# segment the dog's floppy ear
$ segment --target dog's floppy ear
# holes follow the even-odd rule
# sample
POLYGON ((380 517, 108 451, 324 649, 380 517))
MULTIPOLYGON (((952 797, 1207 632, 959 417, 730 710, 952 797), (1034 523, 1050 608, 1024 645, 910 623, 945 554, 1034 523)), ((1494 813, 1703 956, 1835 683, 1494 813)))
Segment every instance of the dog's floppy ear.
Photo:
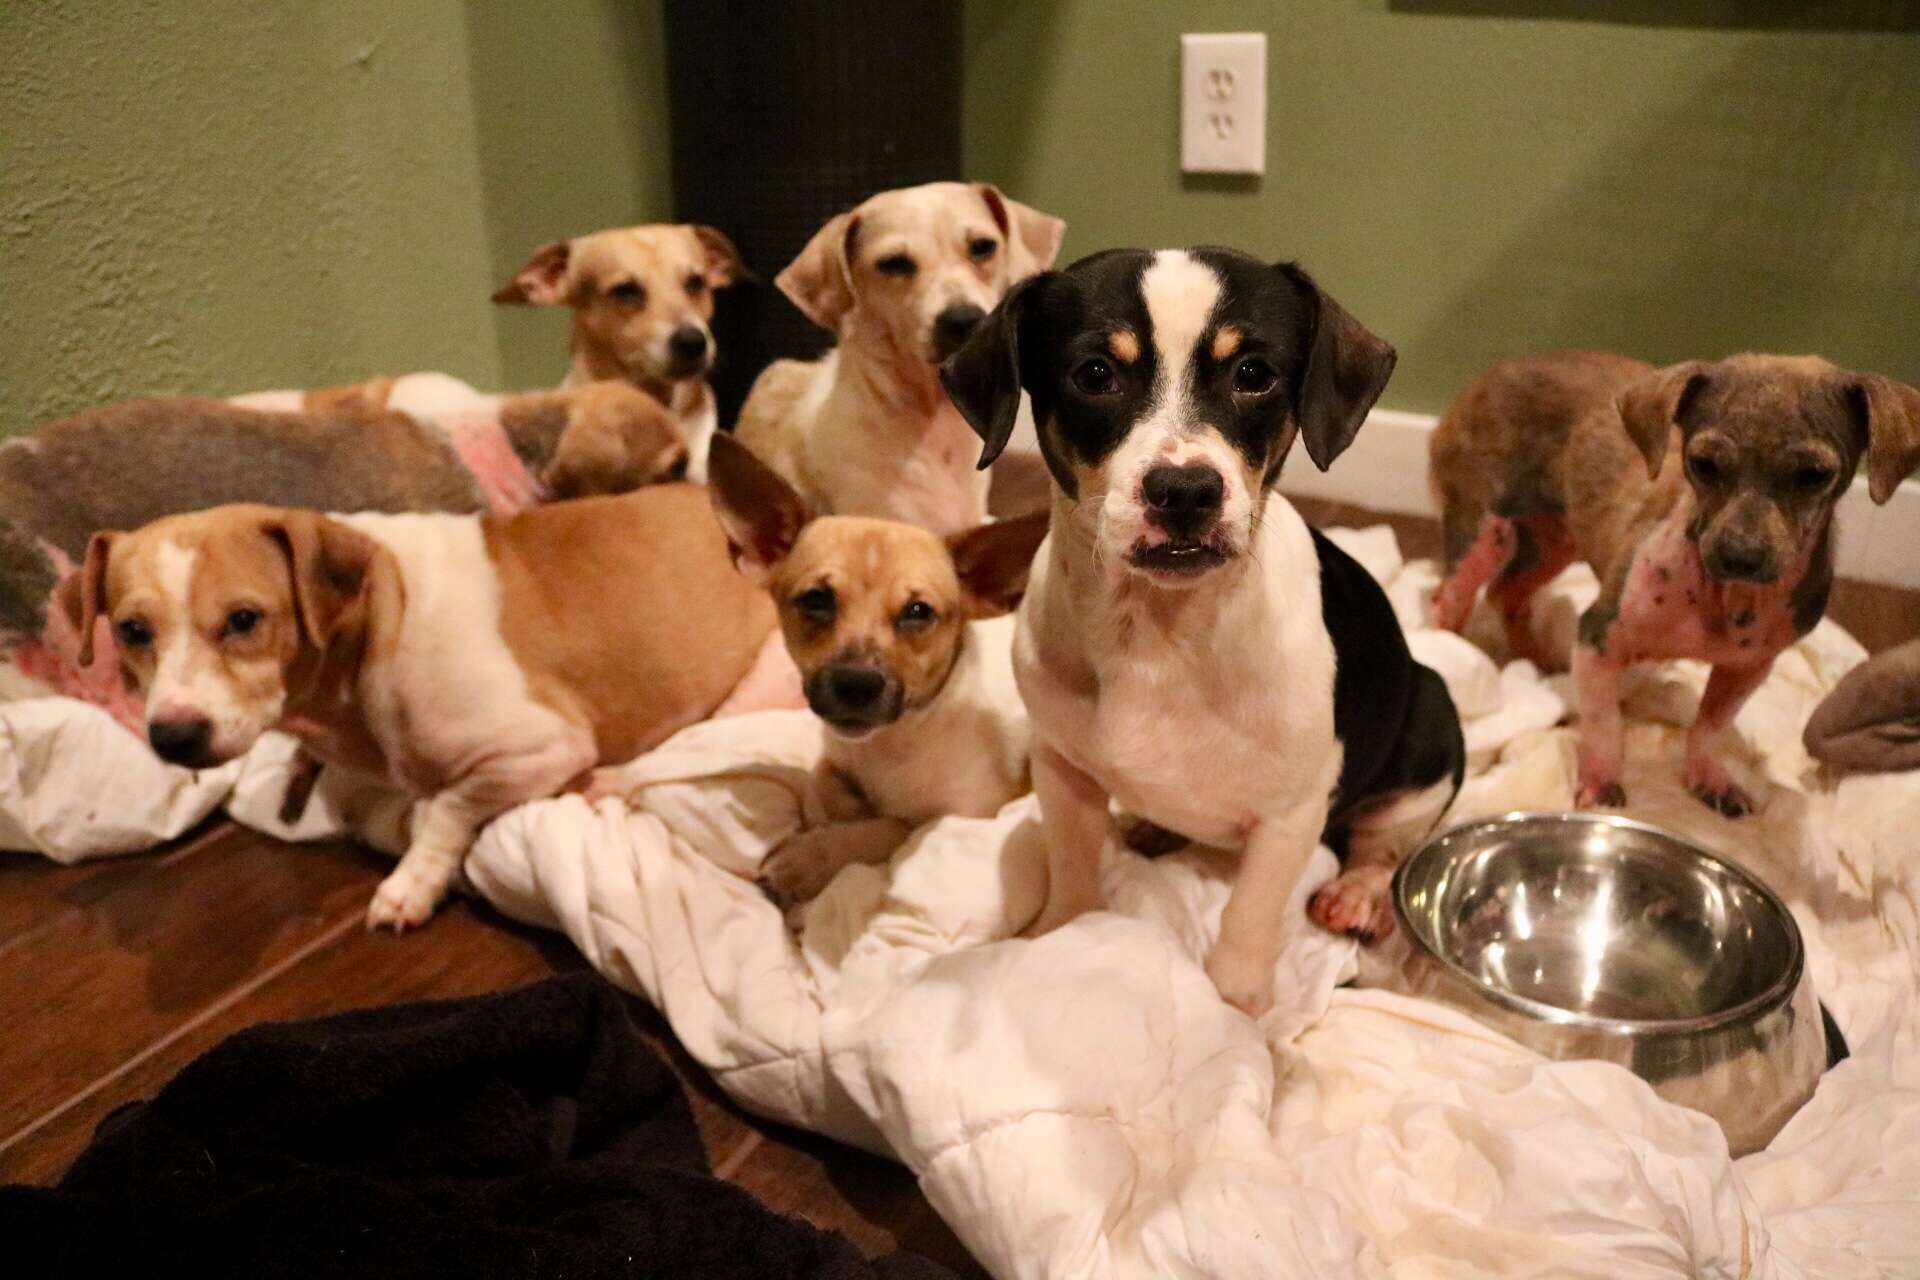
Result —
POLYGON ((860 220, 857 211, 848 211, 829 220, 775 279, 775 284, 809 320, 836 334, 845 315, 853 307, 852 256, 860 220))
POLYGON ((714 512, 727 538, 735 565, 748 580, 763 585, 770 579, 772 568, 789 554, 811 516, 803 499, 785 480, 728 433, 716 433, 711 443, 708 464, 708 480, 714 512))
POLYGON ((493 294, 491 300, 496 304, 549 305, 572 301, 567 292, 567 276, 571 253, 571 242, 562 240, 547 244, 536 250, 508 283, 493 294))
POLYGON ((92 665, 94 650, 93 641, 97 619, 107 611, 106 584, 108 565, 117 533, 103 531, 92 534, 80 570, 57 583, 54 595, 55 602, 78 634, 77 661, 82 668, 92 665))
POLYGON ((1645 461, 1649 477, 1657 476, 1662 466, 1672 430, 1709 382, 1709 376, 1702 361, 1689 361, 1659 370, 1624 390, 1616 397, 1616 407, 1629 436, 1645 461))
POLYGON ((1035 287, 1051 273, 1041 273, 1017 284, 940 367, 940 380, 951 402, 984 442, 977 468, 984 470, 998 458, 1008 442, 1016 424, 1021 390, 1019 326, 1035 287))
POLYGON ((735 246, 725 234, 711 226, 695 224, 689 227, 706 256, 706 280, 712 288, 723 288, 740 283, 753 283, 758 279, 746 266, 735 246))
POLYGON ((1875 504, 1885 504, 1906 477, 1920 466, 1920 389, 1879 375, 1856 375, 1846 388, 1846 400, 1858 428, 1864 432, 1870 497, 1875 504))
POLYGON ((261 520, 261 532, 278 544, 287 561, 295 609, 303 635, 315 649, 324 651, 337 623, 354 603, 372 598, 377 563, 383 551, 370 537, 315 512, 290 510, 272 513, 261 520))
POLYGON ((1393 346, 1364 327, 1296 265, 1282 263, 1278 268, 1312 305, 1313 319, 1295 407, 1300 435, 1313 463, 1323 472, 1350 445, 1393 372, 1398 357, 1393 346))
POLYGON ((1050 519, 1048 512, 1042 511, 969 529, 947 539, 948 546, 962 589, 967 617, 976 619, 999 616, 1016 609, 1025 591, 1031 565, 1038 547, 1047 535, 1050 519))
POLYGON ((1008 198, 992 184, 975 184, 1006 240, 1010 280, 1016 282, 1052 267, 1061 245, 1066 225, 1064 221, 1008 198))

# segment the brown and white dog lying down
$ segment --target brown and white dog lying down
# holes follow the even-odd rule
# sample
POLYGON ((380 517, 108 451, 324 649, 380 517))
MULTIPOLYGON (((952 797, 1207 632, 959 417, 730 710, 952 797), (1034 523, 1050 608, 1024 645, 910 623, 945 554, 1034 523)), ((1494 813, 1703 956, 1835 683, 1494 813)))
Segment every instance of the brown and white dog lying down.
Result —
MULTIPOLYGON (((837 336, 837 347, 816 362, 776 361, 758 377, 741 411, 737 437, 793 485, 816 512, 894 518, 946 536, 979 525, 988 517, 989 477, 976 469, 977 439, 939 385, 938 368, 1017 282, 1051 266, 1061 243, 1065 223, 1005 197, 992 185, 943 182, 881 193, 827 222, 775 282, 805 315, 837 336)), ((1044 486, 1031 486, 1037 508, 1044 503, 1044 486)))
MULTIPOLYGON (((520 396, 491 397, 488 412, 439 426, 382 405, 389 393, 416 380, 405 378, 311 393, 313 411, 272 412, 206 399, 141 399, 93 410, 0 444, 0 641, 21 673, 43 687, 100 704, 138 733, 142 718, 139 698, 127 689, 109 652, 91 666, 80 661, 81 638, 48 599, 81 560, 93 532, 138 527, 162 517, 243 501, 323 510, 510 512, 535 499, 622 491, 669 478, 685 469, 687 447, 659 403, 626 384, 606 383, 520 396)), ((94 644, 112 650, 104 633, 94 644)))
POLYGON ((1825 611, 1833 573, 1832 509, 1864 458, 1872 500, 1883 504, 1920 462, 1920 391, 1879 375, 1850 372, 1819 358, 1746 354, 1659 369, 1622 356, 1592 351, 1563 351, 1503 361, 1482 375, 1450 407, 1431 441, 1431 481, 1442 510, 1447 575, 1433 604, 1435 625, 1458 631, 1483 584, 1502 614, 1513 653, 1538 659, 1528 617, 1530 596, 1576 558, 1591 565, 1601 580, 1601 596, 1580 618, 1572 670, 1580 724, 1578 804, 1624 805, 1618 680, 1625 667, 1644 661, 1692 657, 1713 666, 1687 745, 1685 782, 1696 797, 1731 818, 1755 808, 1715 753, 1717 742, 1781 651, 1812 629, 1825 611))
POLYGON ((717 409, 706 379, 716 354, 712 335, 713 291, 753 279, 729 239, 715 228, 698 225, 649 224, 600 231, 542 245, 491 300, 499 304, 564 305, 572 309, 569 364, 563 388, 604 379, 626 380, 665 402, 687 439, 692 456, 689 478, 704 483, 708 447, 717 426, 717 409))
POLYGON ((1045 511, 981 526, 944 539, 912 524, 861 517, 814 516, 793 488, 735 441, 722 435, 713 442, 711 477, 712 500, 742 573, 769 586, 808 704, 827 726, 825 749, 814 784, 828 823, 793 835, 761 866, 760 885, 777 904, 790 909, 818 895, 844 865, 885 862, 918 825, 946 815, 989 817, 1029 789, 1029 726, 1011 668, 1011 617, 1049 522, 1045 511))
POLYGON ((368 926, 401 929, 424 922, 446 894, 479 827, 514 805, 555 794, 598 764, 624 762, 713 713, 746 677, 776 626, 771 600, 731 569, 726 541, 702 487, 678 484, 530 509, 509 517, 418 514, 329 515, 249 504, 166 518, 131 533, 97 533, 89 545, 77 595, 77 624, 85 645, 97 619, 109 619, 122 663, 145 697, 148 741, 162 758, 185 767, 209 767, 239 756, 269 729, 288 732, 319 760, 383 778, 419 799, 407 850, 368 908, 368 926))

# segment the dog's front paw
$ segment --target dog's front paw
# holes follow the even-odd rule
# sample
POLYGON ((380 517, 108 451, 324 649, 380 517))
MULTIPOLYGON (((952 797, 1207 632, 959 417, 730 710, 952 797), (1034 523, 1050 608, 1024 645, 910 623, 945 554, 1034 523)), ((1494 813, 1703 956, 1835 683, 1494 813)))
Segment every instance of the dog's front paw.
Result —
POLYGON ((628 790, 622 781, 625 765, 594 768, 580 775, 569 784, 566 790, 579 794, 591 805, 597 805, 600 800, 610 798, 625 799, 628 790))
POLYGON ((844 863, 832 838, 833 828, 827 827, 797 834, 787 840, 761 863, 756 882, 770 901, 788 915, 823 892, 844 863))
POLYGON ((1368 867, 1343 872, 1316 892, 1308 902, 1307 913, 1314 923, 1334 934, 1350 936, 1369 946, 1391 935, 1395 926, 1389 896, 1392 874, 1388 868, 1368 867))
POLYGON ((1758 807, 1750 795, 1734 781, 1729 773, 1717 761, 1702 760, 1689 762, 1684 779, 1690 794, 1728 819, 1738 819, 1748 816, 1758 807))
POLYGON ((1217 943, 1207 957, 1205 969, 1215 988, 1225 1001, 1250 1017, 1257 1019, 1272 1007, 1275 956, 1217 943))
POLYGON ((1123 840, 1129 848, 1149 858, 1171 854, 1187 847, 1191 842, 1189 838, 1160 826, 1144 818, 1134 818, 1124 824, 1122 831, 1123 840))
POLYGON ((1050 893, 1041 911, 1022 931, 1022 936, 1030 939, 1042 937, 1063 926, 1087 911, 1096 909, 1090 905, 1062 901, 1059 896, 1050 893))
POLYGON ((442 895, 435 885, 411 871, 398 870, 391 874, 379 885, 367 911, 366 924, 369 930, 390 929, 397 933, 422 925, 431 917, 442 895))

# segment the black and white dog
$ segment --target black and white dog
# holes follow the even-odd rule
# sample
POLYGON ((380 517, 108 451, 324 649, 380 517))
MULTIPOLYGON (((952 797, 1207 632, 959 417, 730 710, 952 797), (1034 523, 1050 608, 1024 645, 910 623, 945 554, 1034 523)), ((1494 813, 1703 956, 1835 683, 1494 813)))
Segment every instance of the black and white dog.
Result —
POLYGON ((1349 445, 1394 368, 1395 354, 1292 265, 1270 265, 1232 250, 1205 248, 1183 251, 1109 250, 1018 285, 942 369, 947 393, 984 440, 983 467, 1005 447, 1025 387, 1054 484, 1051 524, 1019 613, 1014 666, 1035 734, 1032 770, 1048 842, 1050 882, 1044 908, 1028 932, 1041 934, 1096 906, 1109 800, 1180 837, 1245 850, 1207 971, 1224 998, 1254 1016, 1270 1007, 1283 910, 1318 840, 1344 857, 1344 872, 1314 897, 1309 914, 1325 927, 1369 940, 1392 929, 1387 889, 1408 828, 1429 829, 1458 792, 1466 756, 1457 715, 1442 679, 1414 661, 1383 589, 1272 490, 1297 433, 1322 470, 1349 445))

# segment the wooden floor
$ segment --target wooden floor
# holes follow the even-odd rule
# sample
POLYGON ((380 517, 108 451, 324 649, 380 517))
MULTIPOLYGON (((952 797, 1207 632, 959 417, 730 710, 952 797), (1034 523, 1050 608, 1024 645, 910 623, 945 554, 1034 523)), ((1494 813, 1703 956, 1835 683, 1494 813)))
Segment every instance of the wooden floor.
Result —
MULTIPOLYGON (((289 846, 217 821, 158 853, 62 869, 36 856, 0 855, 0 1181, 51 1182, 65 1169, 104 1115, 124 1102, 146 1096, 221 1037, 253 1023, 411 999, 473 994, 514 986, 581 963, 562 939, 516 927, 480 905, 457 901, 420 932, 400 938, 367 935, 361 923, 368 896, 390 863, 342 845, 289 846)), ((747 1116, 729 1104, 679 1048, 656 1015, 636 1001, 634 1009, 649 1038, 678 1066, 715 1170, 784 1211, 845 1231, 870 1252, 902 1247, 922 1252, 964 1274, 980 1274, 901 1166, 747 1116)), ((1842 583, 1833 612, 1873 649, 1920 634, 1920 595, 1842 583)), ((1410 555, 1432 554, 1438 537, 1432 521, 1390 517, 1410 555)), ((1384 518, 1337 504, 1311 503, 1301 506, 1322 525, 1372 523, 1384 518)))

